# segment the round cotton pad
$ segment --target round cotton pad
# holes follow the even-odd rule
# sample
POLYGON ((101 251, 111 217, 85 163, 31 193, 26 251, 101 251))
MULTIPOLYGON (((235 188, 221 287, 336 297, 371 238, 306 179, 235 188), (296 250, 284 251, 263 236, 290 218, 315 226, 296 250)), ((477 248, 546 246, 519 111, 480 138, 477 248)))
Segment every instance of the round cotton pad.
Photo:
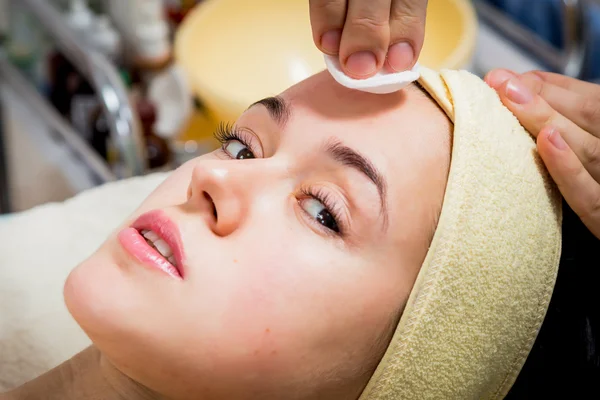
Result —
POLYGON ((366 79, 354 79, 348 76, 342 71, 338 58, 335 56, 324 55, 325 61, 328 70, 335 80, 342 85, 348 88, 376 94, 385 94, 399 91, 409 84, 415 81, 420 77, 418 64, 415 64, 412 70, 397 72, 388 72, 383 69, 373 76, 366 79))

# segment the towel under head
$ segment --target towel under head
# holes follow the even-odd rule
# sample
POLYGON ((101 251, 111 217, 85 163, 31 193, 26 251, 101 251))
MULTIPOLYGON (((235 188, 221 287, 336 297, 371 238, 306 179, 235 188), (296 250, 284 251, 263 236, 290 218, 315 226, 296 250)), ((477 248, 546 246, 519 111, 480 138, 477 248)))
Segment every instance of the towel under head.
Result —
POLYGON ((433 240, 394 335, 385 354, 359 400, 404 399, 488 399, 504 397, 514 382, 534 342, 547 310, 557 274, 561 245, 561 199, 537 153, 534 139, 526 132, 511 112, 502 105, 496 93, 477 77, 465 71, 443 71, 439 73, 421 67, 420 83, 433 97, 454 123, 450 171, 439 222, 433 240))

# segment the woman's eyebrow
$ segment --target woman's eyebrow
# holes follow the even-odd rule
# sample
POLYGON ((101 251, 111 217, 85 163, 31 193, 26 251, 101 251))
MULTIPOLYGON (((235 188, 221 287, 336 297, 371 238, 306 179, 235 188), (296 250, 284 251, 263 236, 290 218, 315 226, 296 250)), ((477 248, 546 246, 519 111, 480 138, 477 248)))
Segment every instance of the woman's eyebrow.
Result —
MULTIPOLYGON (((352 168, 362 173, 376 186, 380 200, 380 206, 384 221, 384 229, 386 229, 388 222, 387 199, 387 183, 383 176, 370 160, 351 148, 343 145, 339 140, 335 139, 328 142, 325 149, 327 154, 334 160, 344 165, 352 168)), ((254 103, 248 108, 258 105, 263 105, 282 130, 291 115, 291 107, 283 98, 277 96, 265 98, 254 103)))
POLYGON ((362 173, 376 186, 380 199, 381 211, 384 221, 384 229, 386 229, 388 222, 387 199, 387 183, 383 176, 370 160, 351 148, 343 145, 339 140, 335 139, 328 142, 325 148, 328 155, 336 161, 344 165, 352 168, 362 173))
POLYGON ((271 116, 283 130, 291 114, 291 108, 287 102, 282 98, 278 96, 274 97, 268 97, 258 101, 252 104, 249 108, 257 105, 261 105, 265 107, 268 111, 271 116))

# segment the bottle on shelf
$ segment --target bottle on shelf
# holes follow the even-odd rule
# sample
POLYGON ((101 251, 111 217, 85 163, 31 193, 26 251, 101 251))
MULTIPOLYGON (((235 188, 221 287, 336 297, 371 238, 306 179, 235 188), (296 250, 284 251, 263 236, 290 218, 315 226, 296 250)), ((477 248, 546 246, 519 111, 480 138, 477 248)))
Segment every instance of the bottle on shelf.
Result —
POLYGON ((172 55, 172 48, 169 28, 163 6, 163 0, 108 0, 108 12, 117 29, 121 33, 123 40, 123 45, 126 49, 127 59, 127 64, 138 70, 137 74, 144 75, 162 70, 171 63, 172 55))
POLYGON ((90 44, 94 49, 102 54, 118 68, 122 68, 123 64, 122 59, 122 42, 119 34, 114 27, 110 19, 107 15, 97 15, 94 19, 91 26, 90 44))
POLYGON ((169 168, 169 164, 171 160, 171 153, 168 144, 166 140, 156 135, 154 129, 154 125, 156 121, 156 108, 151 102, 144 98, 142 98, 137 101, 136 107, 140 120, 144 136, 146 147, 146 153, 148 161, 148 166, 151 171, 165 168, 169 168))
POLYGON ((147 91, 147 98, 154 104, 156 112, 156 121, 153 128, 156 135, 168 141, 174 160, 174 166, 178 166, 191 159, 211 151, 217 147, 217 142, 213 137, 213 133, 218 124, 199 100, 194 97, 183 71, 177 65, 173 65, 158 75, 151 81, 147 91))

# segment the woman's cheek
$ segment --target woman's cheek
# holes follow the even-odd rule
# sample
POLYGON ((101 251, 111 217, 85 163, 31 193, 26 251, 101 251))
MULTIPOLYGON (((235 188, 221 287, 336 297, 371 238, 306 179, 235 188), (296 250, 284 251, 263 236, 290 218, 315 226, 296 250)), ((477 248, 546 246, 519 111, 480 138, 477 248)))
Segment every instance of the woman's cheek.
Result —
POLYGON ((258 249, 241 255, 233 261, 233 269, 235 273, 227 284, 230 288, 230 297, 225 312, 225 322, 232 325, 227 328, 244 327, 259 333, 273 327, 269 325, 275 324, 285 315, 285 311, 288 307, 291 293, 294 283, 290 278, 289 269, 295 267, 290 264, 289 255, 279 246, 273 246, 272 251, 266 252, 258 249))
POLYGON ((281 338, 289 334, 289 326, 294 317, 293 306, 284 294, 291 291, 290 283, 283 277, 286 266, 279 262, 285 255, 281 252, 273 252, 266 254, 257 251, 233 255, 229 259, 209 268, 206 264, 194 278, 189 295, 195 297, 193 302, 188 301, 186 313, 190 314, 188 320, 193 320, 193 316, 200 316, 194 323, 195 336, 202 339, 200 344, 203 349, 209 343, 211 358, 216 364, 229 369, 233 368, 241 374, 259 369, 266 373, 274 365, 285 346, 281 343, 281 338))
POLYGON ((305 328, 313 315, 309 310, 321 309, 327 301, 326 295, 328 283, 335 284, 334 276, 327 276, 329 271, 333 272, 335 268, 333 260, 328 259, 328 253, 320 246, 306 247, 292 240, 302 235, 287 236, 281 231, 277 242, 267 234, 262 245, 251 247, 244 246, 248 251, 238 254, 232 261, 231 268, 233 272, 223 284, 227 286, 229 293, 223 316, 224 330, 228 332, 244 329, 249 336, 263 344, 270 337, 275 337, 275 333, 286 336, 305 328))

